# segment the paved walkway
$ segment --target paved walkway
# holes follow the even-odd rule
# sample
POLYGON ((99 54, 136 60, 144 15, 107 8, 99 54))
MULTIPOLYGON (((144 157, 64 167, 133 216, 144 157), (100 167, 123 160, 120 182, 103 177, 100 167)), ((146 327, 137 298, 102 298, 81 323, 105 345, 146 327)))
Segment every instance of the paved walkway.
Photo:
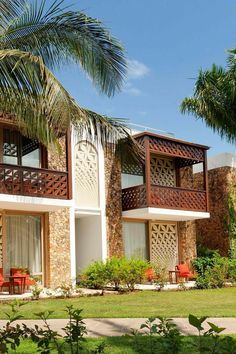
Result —
MULTIPOLYGON (((146 318, 145 319, 141 318, 104 318, 102 319, 85 319, 84 321, 86 324, 88 332, 88 336, 94 337, 103 336, 120 336, 130 332, 130 328, 139 329, 141 324, 145 322, 146 318)), ((217 325, 227 329, 222 334, 236 334, 236 318, 210 318, 206 321, 212 322, 217 325)), ((194 335, 198 333, 193 327, 188 324, 188 319, 184 318, 176 318, 172 321, 177 324, 178 327, 183 335, 194 335)), ((48 321, 52 329, 57 331, 60 333, 64 333, 60 330, 69 322, 65 319, 52 319, 48 321)), ((32 327, 36 324, 43 327, 43 322, 39 320, 23 320, 21 321, 16 321, 16 323, 24 323, 32 327)), ((0 327, 2 327, 7 321, 0 320, 0 327)), ((205 328, 208 328, 206 324, 205 328)))

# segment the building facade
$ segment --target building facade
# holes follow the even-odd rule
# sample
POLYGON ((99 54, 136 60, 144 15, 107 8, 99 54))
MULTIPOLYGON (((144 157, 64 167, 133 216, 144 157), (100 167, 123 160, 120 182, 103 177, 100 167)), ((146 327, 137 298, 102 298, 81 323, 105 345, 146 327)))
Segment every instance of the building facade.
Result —
POLYGON ((196 237, 195 220, 209 217, 206 155, 207 147, 145 132, 139 134, 134 137, 145 152, 144 162, 130 162, 126 156, 119 157, 107 149, 77 137, 69 131, 60 140, 62 154, 55 150, 47 150, 36 141, 23 137, 8 117, 1 117, 0 137, 0 261, 6 277, 13 267, 27 267, 32 275, 40 278, 44 286, 56 287, 65 282, 75 281, 82 269, 96 259, 105 259, 114 255, 148 259, 154 262, 158 259, 171 269, 179 262, 189 262, 196 256, 196 237), (192 166, 198 163, 203 164, 202 184, 196 189, 193 182, 192 166))

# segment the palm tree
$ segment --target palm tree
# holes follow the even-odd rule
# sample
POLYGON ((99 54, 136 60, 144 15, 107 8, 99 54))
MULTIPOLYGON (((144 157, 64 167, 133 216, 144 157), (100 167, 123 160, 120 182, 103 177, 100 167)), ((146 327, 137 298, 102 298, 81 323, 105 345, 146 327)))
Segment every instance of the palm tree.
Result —
POLYGON ((182 113, 191 113, 197 118, 201 119, 215 131, 217 131, 221 136, 226 138, 229 142, 236 143, 236 59, 235 55, 236 51, 232 50, 228 58, 228 66, 224 68, 220 66, 213 65, 210 70, 200 71, 195 84, 195 89, 192 97, 183 99, 180 109, 182 113))
POLYGON ((0 103, 2 112, 14 115, 15 121, 22 133, 32 138, 36 138, 46 146, 53 142, 72 124, 79 130, 86 131, 89 136, 100 136, 103 142, 108 139, 111 143, 122 137, 129 137, 129 131, 124 124, 123 120, 112 119, 80 107, 78 105, 53 74, 55 68, 60 68, 69 63, 78 64, 88 75, 99 90, 110 97, 120 90, 126 71, 126 62, 123 49, 120 43, 108 33, 99 20, 86 16, 83 12, 72 11, 62 6, 64 0, 55 0, 50 6, 46 6, 46 0, 38 1, 16 0, 0 0, 0 103))

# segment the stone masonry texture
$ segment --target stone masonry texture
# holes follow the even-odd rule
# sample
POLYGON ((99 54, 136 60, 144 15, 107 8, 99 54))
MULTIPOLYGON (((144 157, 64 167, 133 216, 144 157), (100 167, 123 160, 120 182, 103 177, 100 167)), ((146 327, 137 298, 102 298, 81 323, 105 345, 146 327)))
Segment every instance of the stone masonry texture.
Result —
MULTIPOLYGON (((50 212, 48 217, 49 221, 48 248, 49 246, 48 255, 48 280, 49 284, 46 284, 53 288, 60 286, 63 283, 71 283, 70 268, 70 224, 69 209, 65 208, 54 212, 50 212)), ((60 143, 61 151, 60 155, 55 148, 48 151, 48 165, 50 169, 55 169, 61 171, 66 171, 66 157, 65 138, 61 138, 60 143)))
MULTIPOLYGON (((195 221, 183 221, 178 222, 178 226, 179 260, 180 263, 186 263, 190 265, 192 260, 196 257, 196 228, 195 221)), ((189 167, 180 168, 180 187, 192 189, 193 187, 193 170, 192 166, 187 166, 189 167)))
POLYGON ((179 262, 182 263, 186 263, 190 265, 192 260, 196 258, 196 226, 194 221, 180 221, 182 222, 178 222, 178 226, 179 248, 179 262))
POLYGON ((108 253, 108 257, 115 256, 123 256, 122 224, 122 200, 121 177, 121 164, 119 159, 111 150, 107 149, 105 156, 105 175, 106 197, 106 219, 107 231, 108 253))
MULTIPOLYGON (((218 249, 221 254, 226 256, 228 253, 230 244, 229 239, 229 235, 227 229, 227 224, 229 220, 228 206, 228 201, 229 185, 231 182, 236 183, 236 169, 229 167, 222 167, 214 169, 208 171, 209 191, 209 197, 210 219, 201 220, 197 220, 196 222, 197 242, 211 249, 218 249)), ((201 177, 202 177, 202 173, 198 173, 193 176, 196 185, 201 177)))
POLYGON ((59 286, 64 283, 68 284, 71 283, 70 268, 70 238, 69 215, 69 209, 61 209, 57 211, 49 213, 49 277, 49 283, 50 287, 54 288, 59 286))

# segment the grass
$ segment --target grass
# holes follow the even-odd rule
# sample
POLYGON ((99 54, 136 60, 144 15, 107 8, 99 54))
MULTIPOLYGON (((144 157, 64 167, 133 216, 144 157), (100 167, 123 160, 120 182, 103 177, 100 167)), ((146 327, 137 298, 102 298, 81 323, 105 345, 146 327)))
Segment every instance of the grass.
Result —
MULTIPOLYGON (((143 337, 138 339, 139 345, 135 347, 134 339, 126 336, 121 337, 113 337, 91 338, 87 339, 87 341, 84 345, 85 350, 79 353, 88 353, 88 350, 94 350, 100 343, 105 343, 105 354, 135 354, 139 353, 146 354, 150 354, 149 337, 143 337)), ((196 354, 200 351, 194 350, 192 344, 197 345, 198 337, 183 337, 183 344, 181 354, 196 354), (190 343, 191 345, 191 353, 190 350, 190 343)), ((16 353, 21 354, 28 354, 37 353, 37 346, 28 340, 24 340, 17 351, 9 351, 10 354, 16 353)), ((71 353, 70 350, 65 348, 65 353, 71 353)), ((207 338, 203 338, 202 341, 207 343, 207 338)), ((51 354, 56 354, 56 351, 51 351, 51 354)), ((231 336, 231 337, 235 339, 235 336, 231 336)), ((168 351, 169 354, 173 353, 168 351)), ((205 352, 208 353, 208 351, 205 352)))
MULTIPOLYGON (((149 291, 137 292, 120 295, 112 295, 85 297, 66 299, 51 299, 35 301, 31 301, 21 308, 21 312, 25 319, 36 319, 35 312, 39 312, 47 310, 55 311, 51 318, 66 318, 65 307, 72 304, 75 308, 84 309, 82 314, 84 318, 97 318, 142 317, 146 318, 151 316, 182 317, 187 317, 190 313, 199 316, 224 317, 236 317, 236 288, 224 288, 226 289, 202 290, 178 291, 177 292, 165 291, 161 292, 149 291)), ((4 312, 9 310, 9 306, 5 304, 1 304, 0 309, 0 319, 6 318, 4 312)))

